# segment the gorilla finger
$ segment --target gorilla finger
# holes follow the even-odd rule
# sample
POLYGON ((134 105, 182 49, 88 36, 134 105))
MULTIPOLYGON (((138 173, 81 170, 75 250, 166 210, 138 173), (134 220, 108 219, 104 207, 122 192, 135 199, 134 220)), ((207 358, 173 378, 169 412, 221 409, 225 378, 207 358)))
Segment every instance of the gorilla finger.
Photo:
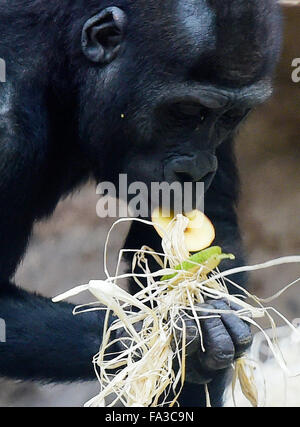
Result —
MULTIPOLYGON (((199 358, 206 368, 212 370, 220 370, 229 367, 234 360, 235 351, 234 344, 221 319, 214 317, 209 318, 201 321, 201 322, 205 352, 199 353, 199 358)), ((215 307, 209 306, 213 309, 215 307)))
POLYGON ((199 330, 197 324, 194 319, 190 317, 186 314, 181 316, 177 321, 176 328, 174 333, 175 337, 171 344, 174 351, 177 345, 181 349, 182 344, 183 340, 183 327, 185 330, 185 336, 186 356, 190 357, 199 352, 201 348, 201 342, 199 330))
MULTIPOLYGON (((220 313, 222 321, 231 337, 232 340, 235 347, 236 357, 240 356, 251 346, 253 339, 250 326, 245 322, 233 314, 228 314, 220 313)), ((228 306, 226 302, 222 300, 213 300, 208 302, 216 309, 219 310, 229 310, 233 308, 228 306)))
MULTIPOLYGON (((194 353, 198 353, 202 351, 201 339, 199 331, 198 326, 190 309, 186 310, 186 314, 181 317, 178 324, 182 329, 182 320, 184 321, 186 329, 186 353, 188 357, 193 355, 194 353)), ((204 311, 197 311, 197 315, 199 319, 200 325, 200 329, 202 330, 201 316, 207 316, 211 314, 213 317, 213 313, 210 313, 210 310, 215 310, 210 304, 197 304, 196 307, 197 309, 197 306, 204 311)), ((182 334, 181 337, 182 340, 182 334)))

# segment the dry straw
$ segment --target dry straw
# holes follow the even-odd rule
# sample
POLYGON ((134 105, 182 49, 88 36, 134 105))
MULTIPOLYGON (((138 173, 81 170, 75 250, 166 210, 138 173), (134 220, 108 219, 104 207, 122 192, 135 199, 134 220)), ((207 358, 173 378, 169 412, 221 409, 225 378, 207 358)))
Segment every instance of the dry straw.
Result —
MULTIPOLYGON (((256 320, 263 317, 267 319, 274 331, 273 339, 265 334, 267 342, 279 366, 287 375, 291 375, 283 357, 276 338, 275 314, 288 325, 291 330, 298 333, 294 326, 277 311, 267 304, 300 280, 295 281, 280 292, 267 300, 263 300, 251 294, 232 280, 232 275, 244 271, 250 271, 290 263, 300 263, 300 256, 285 257, 254 266, 242 267, 220 272, 218 266, 223 258, 233 256, 221 254, 219 248, 210 248, 201 259, 201 263, 192 261, 184 244, 184 233, 188 219, 179 214, 170 224, 162 240, 163 253, 158 253, 145 246, 134 251, 132 272, 127 274, 119 274, 119 267, 125 250, 120 251, 116 272, 112 276, 107 270, 107 250, 111 233, 118 224, 130 219, 121 219, 114 224, 108 234, 105 247, 105 266, 106 280, 95 280, 86 285, 77 287, 55 298, 55 303, 88 290, 96 297, 96 302, 75 308, 74 314, 95 310, 106 310, 106 318, 102 344, 98 354, 93 359, 96 374, 100 384, 100 393, 85 405, 87 406, 110 406, 123 405, 129 407, 138 407, 172 406, 176 405, 185 381, 186 364, 186 349, 189 344, 183 318, 187 316, 193 319, 199 332, 202 349, 205 351, 205 343, 202 338, 201 320, 210 317, 219 317, 223 310, 207 310, 200 305, 207 299, 225 299, 229 305, 233 303, 240 305, 240 310, 230 312, 257 328, 264 333, 256 320), (138 284, 140 291, 133 296, 119 287, 118 281, 125 278, 131 278, 138 284), (158 268, 152 272, 148 263, 151 257, 156 261, 158 268), (236 295, 229 295, 227 288, 228 283, 236 288, 236 295), (118 353, 112 353, 112 349, 117 340, 122 348, 118 353), (110 325, 108 321, 112 312, 117 319, 110 325), (116 331, 125 338, 114 339, 116 331), (188 269, 185 263, 190 258, 188 269), (124 329, 127 334, 120 334, 124 329)), ((260 399, 253 375, 253 362, 243 358, 235 362, 233 380, 233 393, 238 380, 244 394, 253 406, 258 406, 260 399)), ((148 226, 154 226, 151 222, 136 219, 148 226)), ((207 405, 210 405, 208 388, 206 386, 207 405)))

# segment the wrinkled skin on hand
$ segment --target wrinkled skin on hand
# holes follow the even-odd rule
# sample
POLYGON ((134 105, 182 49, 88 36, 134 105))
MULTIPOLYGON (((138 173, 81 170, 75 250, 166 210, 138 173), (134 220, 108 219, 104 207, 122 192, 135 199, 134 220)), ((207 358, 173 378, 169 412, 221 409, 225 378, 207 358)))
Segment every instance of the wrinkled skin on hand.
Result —
MULTIPOLYGON (((201 319, 200 322, 203 338, 204 352, 202 348, 200 335, 198 329, 194 320, 187 315, 184 319, 186 327, 186 342, 189 343, 186 348, 186 381, 195 384, 207 384, 213 380, 216 375, 222 370, 228 369, 236 359, 240 357, 251 345, 253 340, 250 326, 245 322, 232 313, 224 314, 211 313, 211 317, 206 319, 201 319)), ((223 300, 208 300, 206 303, 198 306, 210 310, 238 310, 240 307, 228 303, 223 300)), ((198 316, 209 316, 209 312, 203 312, 198 316)), ((177 336, 177 340, 181 338, 177 336)))
MULTIPOLYGON (((205 312, 199 313, 200 322, 203 339, 204 352, 201 345, 201 338, 195 320, 191 318, 187 310, 186 316, 183 316, 178 322, 178 333, 172 344, 175 347, 175 340, 179 346, 182 339, 182 321, 184 321, 186 329, 186 382, 201 385, 210 383, 218 373, 229 368, 235 360, 241 356, 252 344, 252 335, 250 327, 247 323, 240 319, 234 313, 223 314, 211 313, 211 318, 201 319, 201 317, 210 315, 209 311, 205 312)), ((197 306, 207 309, 227 311, 225 310, 240 310, 239 306, 227 303, 223 300, 209 300, 205 303, 197 306)), ((117 330, 117 338, 126 338, 127 334, 125 330, 117 330)), ((118 346, 123 350, 127 347, 126 340, 120 340, 118 346)), ((138 332, 142 327, 142 321, 134 325, 138 332)), ((178 369, 178 361, 174 360, 174 370, 178 369)))

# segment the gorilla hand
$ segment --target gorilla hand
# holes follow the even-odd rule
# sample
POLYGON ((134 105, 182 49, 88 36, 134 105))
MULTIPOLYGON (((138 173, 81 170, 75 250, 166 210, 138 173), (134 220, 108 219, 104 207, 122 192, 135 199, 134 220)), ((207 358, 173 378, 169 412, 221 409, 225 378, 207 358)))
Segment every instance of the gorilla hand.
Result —
MULTIPOLYGON (((232 313, 224 314, 219 314, 211 313, 212 317, 205 319, 199 319, 202 333, 204 347, 205 351, 203 351, 199 332, 194 320, 187 315, 183 318, 186 328, 186 341, 188 344, 186 350, 186 381, 190 383, 199 384, 206 384, 213 380, 215 375, 221 371, 229 368, 235 359, 241 356, 252 344, 252 335, 249 325, 232 313)), ((235 305, 230 307, 224 300, 208 300, 207 303, 199 306, 206 309, 219 310, 237 310, 241 308, 235 305)), ((209 311, 202 314, 209 317, 209 311)), ((177 335, 176 339, 181 339, 177 335)))
MULTIPOLYGON (((211 313, 211 317, 202 320, 201 317, 210 315, 209 310, 239 310, 240 307, 233 305, 229 306, 224 300, 208 300, 206 304, 198 305, 208 311, 202 313, 199 320, 201 327, 203 342, 205 351, 203 351, 201 344, 201 338, 195 320, 188 315, 188 311, 178 322, 178 332, 172 344, 175 347, 175 341, 180 344, 182 337, 182 320, 186 328, 186 381, 190 383, 201 384, 206 384, 213 380, 215 375, 221 371, 230 367, 234 360, 241 356, 252 344, 252 335, 249 325, 232 313, 224 314, 211 313)), ((116 338, 118 341, 118 348, 122 351, 130 346, 130 341, 126 342, 127 333, 124 328, 116 331, 116 338)), ((139 332, 142 327, 142 322, 138 322, 134 328, 139 332)), ((178 362, 175 358, 175 371, 178 367, 178 362)))

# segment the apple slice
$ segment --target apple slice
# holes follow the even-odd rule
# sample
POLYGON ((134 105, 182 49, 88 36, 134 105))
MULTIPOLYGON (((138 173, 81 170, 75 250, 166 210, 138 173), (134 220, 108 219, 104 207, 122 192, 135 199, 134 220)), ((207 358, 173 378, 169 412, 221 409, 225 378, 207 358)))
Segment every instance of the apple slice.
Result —
MULTIPOLYGON (((189 223, 184 233, 185 235, 185 241, 188 251, 193 252, 197 252, 203 250, 211 245, 215 238, 215 230, 213 225, 206 215, 200 211, 194 210, 191 212, 184 215, 189 219, 189 223)), ((163 230, 166 231, 170 222, 175 218, 172 216, 164 215, 163 210, 159 208, 154 210, 152 216, 152 220, 154 227, 159 235, 163 237, 164 233, 163 230)))

